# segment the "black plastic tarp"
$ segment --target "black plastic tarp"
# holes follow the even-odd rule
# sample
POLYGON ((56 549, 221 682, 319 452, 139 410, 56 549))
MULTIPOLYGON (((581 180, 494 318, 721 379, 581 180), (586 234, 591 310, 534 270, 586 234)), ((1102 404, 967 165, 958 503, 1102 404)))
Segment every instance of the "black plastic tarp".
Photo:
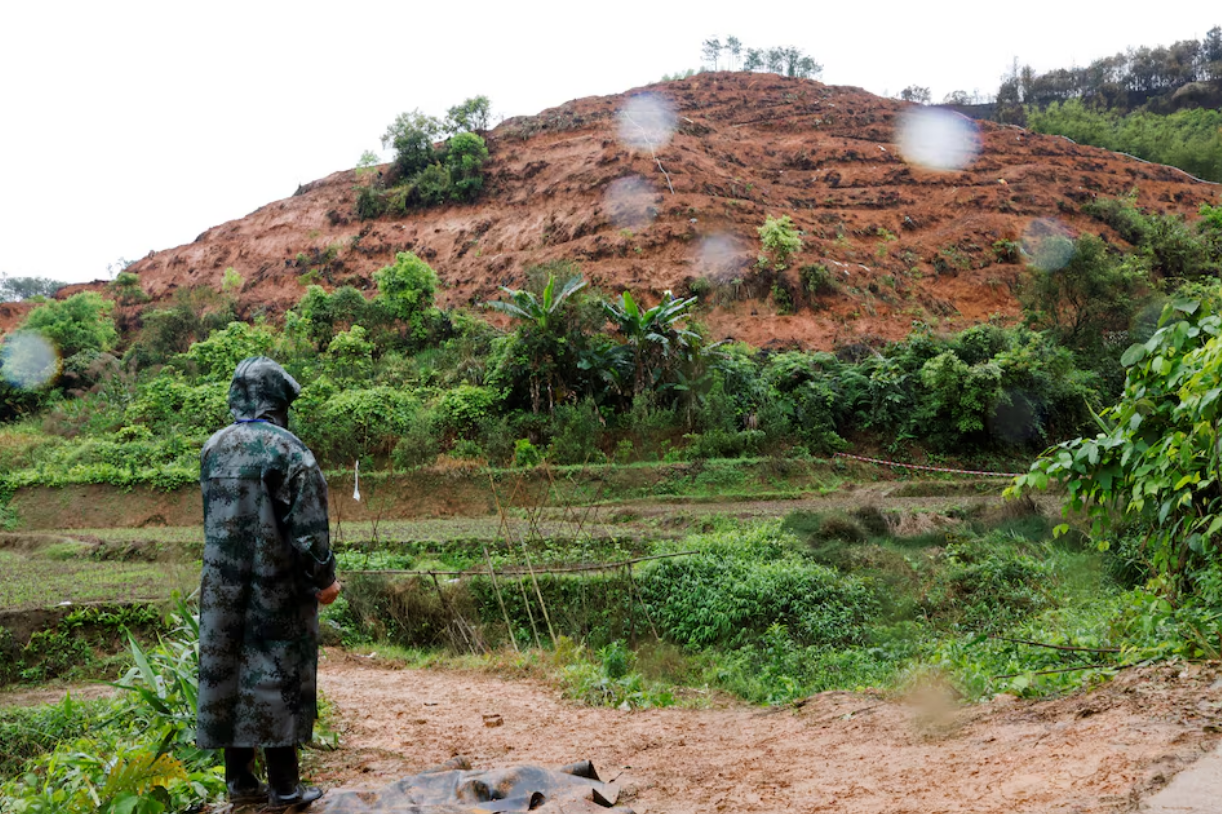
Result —
POLYGON ((330 791, 309 809, 310 814, 475 814, 481 812, 549 812, 613 814, 632 814, 631 809, 617 805, 618 790, 614 783, 602 783, 589 760, 554 769, 526 766, 474 771, 466 759, 458 757, 441 766, 378 788, 368 789, 343 788, 330 791))

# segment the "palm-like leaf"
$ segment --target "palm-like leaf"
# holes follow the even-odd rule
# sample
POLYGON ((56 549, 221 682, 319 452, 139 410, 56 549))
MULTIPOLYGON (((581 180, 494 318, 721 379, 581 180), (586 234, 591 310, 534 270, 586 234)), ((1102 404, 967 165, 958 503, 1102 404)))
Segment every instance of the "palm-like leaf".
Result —
POLYGON ((509 301, 502 300, 488 301, 484 303, 485 307, 507 314, 521 321, 534 323, 540 330, 548 329, 551 315, 557 312, 570 297, 585 286, 586 282, 579 276, 570 277, 557 293, 555 289, 555 276, 551 274, 540 298, 529 291, 500 286, 500 290, 509 297, 509 301))

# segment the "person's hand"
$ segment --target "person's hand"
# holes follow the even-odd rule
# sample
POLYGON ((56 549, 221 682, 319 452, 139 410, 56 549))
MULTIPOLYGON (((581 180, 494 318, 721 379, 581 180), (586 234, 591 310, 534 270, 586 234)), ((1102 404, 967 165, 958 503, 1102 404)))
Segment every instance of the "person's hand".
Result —
POLYGON ((334 602, 339 595, 342 587, 338 581, 334 581, 330 586, 317 592, 316 596, 319 603, 323 605, 328 605, 334 602))

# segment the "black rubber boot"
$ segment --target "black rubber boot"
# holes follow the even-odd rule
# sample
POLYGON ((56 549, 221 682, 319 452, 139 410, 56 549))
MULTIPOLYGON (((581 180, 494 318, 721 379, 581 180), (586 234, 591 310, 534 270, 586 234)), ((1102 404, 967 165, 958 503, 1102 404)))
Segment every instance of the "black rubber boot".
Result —
POLYGON ((300 785, 297 747, 272 747, 263 749, 270 788, 267 797, 269 810, 280 811, 292 808, 299 809, 307 806, 322 797, 323 792, 316 787, 300 785))
POLYGON ((267 811, 284 811, 289 809, 298 810, 305 808, 323 796, 323 791, 316 787, 298 784, 295 790, 290 794, 282 794, 273 789, 269 791, 267 811))
POLYGON ((254 772, 254 749, 245 747, 229 747, 224 749, 225 776, 229 802, 236 805, 251 804, 261 804, 268 798, 269 788, 267 784, 260 782, 254 772))

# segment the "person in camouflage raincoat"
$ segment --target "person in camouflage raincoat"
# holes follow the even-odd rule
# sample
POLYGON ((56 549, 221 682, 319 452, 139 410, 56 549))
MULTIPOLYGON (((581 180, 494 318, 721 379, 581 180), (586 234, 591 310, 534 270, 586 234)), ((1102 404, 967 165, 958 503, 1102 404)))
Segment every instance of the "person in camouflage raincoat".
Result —
POLYGON ((197 741, 201 748, 224 748, 230 799, 250 802, 270 797, 272 805, 306 804, 322 793, 299 785, 296 746, 311 739, 317 711, 318 604, 332 602, 339 592, 329 540, 326 482, 310 450, 286 428, 289 407, 301 387, 279 364, 263 356, 240 361, 231 382, 228 403, 236 422, 214 434, 203 447, 201 463, 205 541, 200 596, 200 656, 197 741), (254 748, 263 747, 271 789, 253 775, 254 748))

